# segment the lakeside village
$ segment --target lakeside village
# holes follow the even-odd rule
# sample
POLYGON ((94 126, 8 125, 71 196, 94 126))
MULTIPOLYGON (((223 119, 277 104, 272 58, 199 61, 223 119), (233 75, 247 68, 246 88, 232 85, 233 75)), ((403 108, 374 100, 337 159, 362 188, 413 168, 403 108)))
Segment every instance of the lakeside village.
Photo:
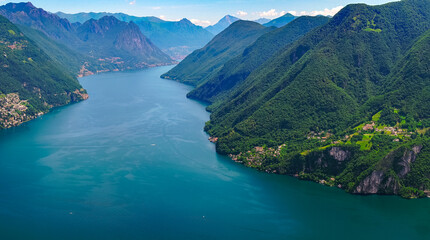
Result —
MULTIPOLYGON (((406 122, 404 117, 400 116, 401 122, 396 124, 395 126, 389 126, 377 123, 381 116, 381 112, 379 112, 373 116, 371 121, 362 124, 354 128, 351 134, 347 134, 341 140, 329 131, 323 131, 319 132, 311 131, 306 135, 307 141, 314 141, 324 146, 314 148, 313 150, 307 150, 301 153, 304 157, 314 150, 323 150, 330 147, 342 145, 350 145, 355 144, 359 145, 361 151, 367 151, 371 150, 373 137, 378 134, 384 134, 390 136, 395 144, 407 141, 414 137, 417 134, 425 134, 430 128, 418 129, 411 131, 402 127, 406 122)), ((268 173, 277 173, 277 170, 261 168, 264 161, 269 158, 280 158, 283 149, 288 146, 284 144, 274 148, 263 146, 264 147, 258 146, 249 151, 236 154, 229 154, 229 157, 236 162, 241 163, 249 167, 257 168, 263 170, 268 173)), ((209 140, 214 143, 218 142, 218 137, 210 137, 209 140)), ((320 184, 326 184, 323 180, 320 184)))
POLYGON ((32 116, 25 113, 28 109, 28 105, 27 100, 21 100, 17 93, 11 93, 6 95, 4 94, 0 94, 0 128, 8 128, 20 125, 24 122, 34 119, 43 114, 42 112, 37 115, 32 116))

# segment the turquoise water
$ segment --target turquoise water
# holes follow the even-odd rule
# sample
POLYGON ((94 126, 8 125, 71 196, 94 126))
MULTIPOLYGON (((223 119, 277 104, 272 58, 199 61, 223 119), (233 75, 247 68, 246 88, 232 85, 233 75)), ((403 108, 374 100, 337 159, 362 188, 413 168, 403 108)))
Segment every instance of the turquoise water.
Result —
POLYGON ((16 128, 0 132, 0 239, 270 239, 430 239, 430 199, 406 200, 397 197, 377 196, 354 196, 337 189, 295 179, 291 177, 265 174, 245 167, 215 153, 214 147, 202 129, 209 116, 203 104, 185 98, 190 87, 158 77, 171 67, 162 67, 135 72, 104 74, 82 78, 81 82, 92 97, 87 101, 56 109, 45 116, 16 128))

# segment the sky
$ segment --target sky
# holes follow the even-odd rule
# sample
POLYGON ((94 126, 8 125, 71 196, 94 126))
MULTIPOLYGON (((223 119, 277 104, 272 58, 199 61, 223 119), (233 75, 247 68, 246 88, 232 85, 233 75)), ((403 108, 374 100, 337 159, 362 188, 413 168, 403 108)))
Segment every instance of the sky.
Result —
MULTIPOLYGON (((352 3, 365 3, 371 5, 377 5, 393 1, 395 0, 32 0, 33 5, 44 9, 51 12, 57 12, 59 11, 67 13, 90 12, 122 12, 130 15, 139 16, 154 16, 166 20, 178 20, 183 18, 187 18, 197 25, 206 26, 215 24, 219 19, 228 14, 247 20, 254 20, 260 18, 265 18, 274 19, 289 12, 295 15, 333 15, 343 7, 352 3)), ((10 1, 0 0, 1 5, 10 1)))

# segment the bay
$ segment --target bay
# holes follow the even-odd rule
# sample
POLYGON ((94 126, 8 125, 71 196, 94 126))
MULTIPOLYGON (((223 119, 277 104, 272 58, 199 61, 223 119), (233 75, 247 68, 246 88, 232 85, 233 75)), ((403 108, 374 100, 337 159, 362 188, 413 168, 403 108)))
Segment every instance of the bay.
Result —
POLYGON ((270 239, 430 239, 430 199, 407 200, 391 196, 359 196, 347 194, 341 190, 295 179, 291 177, 262 173, 233 162, 229 158, 218 155, 203 128, 209 117, 204 104, 185 98, 186 94, 191 88, 173 81, 159 79, 160 74, 168 71, 171 67, 161 67, 134 72, 110 73, 86 77, 79 80, 91 95, 89 100, 54 110, 45 116, 12 129, 0 131, 0 239, 270 239))

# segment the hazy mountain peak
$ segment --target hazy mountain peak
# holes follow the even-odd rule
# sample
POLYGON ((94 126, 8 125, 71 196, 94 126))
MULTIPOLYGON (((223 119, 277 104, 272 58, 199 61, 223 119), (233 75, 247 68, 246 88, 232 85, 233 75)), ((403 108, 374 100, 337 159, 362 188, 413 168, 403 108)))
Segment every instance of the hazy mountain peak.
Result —
POLYGON ((193 25, 194 25, 191 21, 186 18, 184 18, 179 21, 179 22, 184 24, 193 25))
POLYGON ((278 28, 284 26, 295 19, 297 17, 289 13, 286 14, 278 18, 274 19, 269 22, 265 24, 264 25, 264 26, 269 27, 273 26, 278 28))
POLYGON ((270 19, 264 18, 260 18, 256 20, 253 21, 261 24, 265 24, 271 21, 270 19))
POLYGON ((215 35, 221 32, 233 23, 239 20, 241 20, 240 19, 230 15, 226 15, 221 19, 214 25, 207 27, 206 30, 207 30, 215 35))

